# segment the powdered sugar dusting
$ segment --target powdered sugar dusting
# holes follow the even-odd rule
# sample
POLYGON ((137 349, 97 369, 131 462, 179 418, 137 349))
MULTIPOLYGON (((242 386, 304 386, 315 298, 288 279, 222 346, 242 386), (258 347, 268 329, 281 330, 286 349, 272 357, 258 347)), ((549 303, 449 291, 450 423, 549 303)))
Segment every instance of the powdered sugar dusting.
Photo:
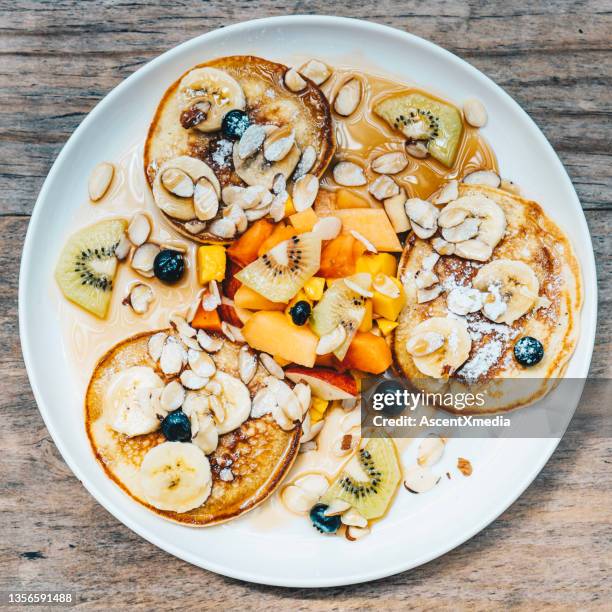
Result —
POLYGON ((504 345, 500 340, 491 340, 479 349, 473 357, 464 364, 458 374, 462 378, 469 382, 474 382, 487 373, 492 366, 497 363, 503 353, 504 345))
POLYGON ((217 146, 216 150, 212 154, 212 159, 215 164, 221 168, 229 166, 229 160, 232 154, 233 150, 233 144, 230 140, 222 139, 217 142, 217 146))

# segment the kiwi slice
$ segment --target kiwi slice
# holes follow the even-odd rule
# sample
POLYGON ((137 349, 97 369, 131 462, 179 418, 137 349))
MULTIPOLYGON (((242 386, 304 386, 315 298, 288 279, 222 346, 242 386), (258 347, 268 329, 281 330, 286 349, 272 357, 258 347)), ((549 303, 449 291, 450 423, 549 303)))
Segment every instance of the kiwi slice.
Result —
POLYGON ((383 119, 393 128, 402 132, 407 138, 409 142, 423 142, 427 147, 431 156, 450 168, 454 162, 463 130, 463 122, 459 110, 453 106, 420 93, 411 93, 394 95, 383 100, 374 106, 374 112, 383 119))
POLYGON ((310 278, 316 273, 320 266, 321 240, 312 233, 303 233, 280 243, 241 270, 236 276, 239 281, 271 301, 278 302, 287 302, 296 295, 306 282, 310 278))
POLYGON ((381 517, 385 512, 396 491, 401 478, 401 472, 394 443, 390 438, 386 437, 369 439, 364 448, 360 449, 349 461, 334 480, 320 501, 329 505, 334 499, 340 499, 349 503, 363 516, 368 520, 381 517))
MULTIPOLYGON (((344 359, 350 344, 365 314, 366 309, 364 297, 349 287, 343 279, 335 282, 325 291, 321 299, 314 308, 311 317, 310 325, 313 330, 320 337, 333 331, 338 325, 342 325, 346 331, 346 340, 332 353, 340 360, 344 359)), ((361 284, 360 273, 348 278, 354 280, 357 284, 361 284)))
POLYGON ((122 219, 113 219, 100 222, 80 230, 70 237, 62 251, 55 272, 56 281, 65 297, 98 317, 102 318, 106 316, 112 293, 114 279, 118 263, 115 254, 115 250, 126 229, 127 223, 122 219))

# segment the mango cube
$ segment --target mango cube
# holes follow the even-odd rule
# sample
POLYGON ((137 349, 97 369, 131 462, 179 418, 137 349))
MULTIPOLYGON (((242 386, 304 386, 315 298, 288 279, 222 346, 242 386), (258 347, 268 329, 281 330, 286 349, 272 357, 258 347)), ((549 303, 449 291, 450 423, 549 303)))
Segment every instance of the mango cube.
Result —
POLYGON ((313 301, 319 301, 322 297, 325 287, 325 278, 322 277, 312 276, 306 283, 303 288, 304 292, 309 299, 313 301))
POLYGON ((371 273, 373 278, 380 273, 393 277, 396 275, 397 269, 397 259, 389 253, 380 253, 376 254, 364 254, 359 257, 356 262, 356 272, 366 272, 371 273))
POLYGON ((303 211, 293 214, 289 217, 289 221, 298 233, 308 232, 311 231, 315 224, 319 219, 318 217, 312 208, 309 208, 303 211))
POLYGON ((311 400, 310 413, 311 423, 315 423, 319 421, 323 418, 326 411, 329 405, 329 400, 324 400, 320 398, 313 396, 311 400))
POLYGON ((377 324, 380 330, 384 336, 388 335, 398 326, 397 322, 382 318, 377 319, 377 324))
POLYGON ((220 282, 224 280, 226 268, 226 250, 224 246, 220 245, 205 245, 198 248, 197 257, 197 262, 198 280, 201 285, 205 285, 212 280, 220 282))
POLYGON ((285 205, 284 218, 288 217, 296 213, 296 211, 294 206, 293 201, 290 195, 288 195, 285 205))
POLYGON ((392 282, 397 286, 400 292, 398 297, 393 298, 374 289, 373 302, 373 312, 390 321, 395 321, 406 302, 406 296, 402 284, 397 278, 389 277, 392 282))

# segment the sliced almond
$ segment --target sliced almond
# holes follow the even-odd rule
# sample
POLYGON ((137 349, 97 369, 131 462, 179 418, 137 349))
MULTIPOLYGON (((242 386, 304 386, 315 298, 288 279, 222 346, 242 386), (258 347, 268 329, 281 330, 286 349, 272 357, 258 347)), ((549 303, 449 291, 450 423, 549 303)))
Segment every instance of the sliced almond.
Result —
POLYGON ((185 351, 176 338, 169 336, 163 346, 159 362, 162 372, 167 375, 173 375, 178 374, 184 365, 185 357, 185 351))
POLYGON ((296 93, 305 89, 307 83, 301 76, 295 68, 291 68, 285 73, 284 78, 285 86, 291 91, 296 93))
POLYGON ((197 351, 190 349, 187 354, 189 366, 195 374, 203 378, 210 378, 216 373, 216 365, 212 358, 205 352, 197 351))
POLYGON ((455 255, 467 259, 484 262, 490 258, 492 254, 492 247, 489 245, 477 239, 472 239, 462 242, 456 243, 455 248, 455 255))
POLYGON ((139 246, 146 242, 151 232, 151 225, 147 216, 141 213, 138 213, 133 216, 128 226, 127 235, 132 244, 139 246))
POLYGON ((349 526, 346 531, 345 534, 346 539, 350 541, 356 541, 361 539, 369 535, 371 531, 369 527, 362 528, 354 526, 349 526))
POLYGON ((238 204, 234 204, 223 211, 223 217, 231 220, 234 224, 238 233, 244 232, 247 228, 248 224, 248 220, 245 212, 238 204))
POLYGON ((362 234, 356 230, 350 230, 350 234, 357 240, 365 246, 366 250, 372 253, 378 253, 378 251, 372 242, 371 242, 362 234))
POLYGON ((423 270, 433 270, 440 258, 440 255, 436 253, 431 253, 424 257, 421 262, 421 266, 423 270))
POLYGON ((215 217, 219 208, 219 200, 216 189, 210 181, 204 177, 200 177, 195 185, 193 198, 194 202, 194 208, 197 218, 202 221, 207 221, 215 217))
POLYGON ((339 217, 331 216, 320 218, 312 228, 312 232, 318 236, 322 240, 332 240, 338 236, 342 228, 342 222, 339 217))
POLYGON ((399 287, 394 283, 390 277, 384 274, 380 273, 374 277, 372 285, 373 289, 379 293, 391 298, 391 299, 395 299, 399 297, 401 292, 399 287))
POLYGON ((144 243, 135 250, 132 256, 131 265, 133 269, 143 276, 150 278, 154 276, 153 268, 155 259, 160 250, 158 246, 152 243, 144 243))
POLYGON ((309 174, 305 174, 294 183, 293 192, 293 201, 296 212, 301 212, 311 207, 315 200, 319 190, 319 181, 316 176, 309 174))
POLYGON ((320 61, 312 59, 299 69, 299 73, 312 81, 317 85, 320 85, 326 81, 331 75, 332 71, 327 65, 320 61))
POLYGON ((271 412, 273 407, 277 402, 270 390, 266 387, 265 387, 257 391, 252 401, 252 405, 250 415, 253 418, 259 418, 271 412))
POLYGON ((244 132, 238 144, 238 154, 239 158, 244 160, 253 155, 260 149, 263 144, 266 137, 266 128, 262 125, 252 124, 244 132))
POLYGON ((373 160, 371 166, 374 171, 380 174, 396 174, 404 170, 408 164, 408 160, 403 152, 389 152, 379 156, 373 160))
POLYGON ((221 304, 220 299, 209 291, 205 291, 203 295, 201 301, 202 308, 207 312, 211 312, 217 308, 221 304))
POLYGON ((150 356, 153 361, 158 362, 161 356, 162 350, 167 338, 167 334, 163 332, 158 332, 149 338, 148 345, 148 352, 150 356))
POLYGON ((370 289, 372 282, 371 274, 366 273, 355 274, 353 277, 348 277, 344 279, 344 283, 353 291, 359 295, 368 298, 373 297, 373 293, 370 289))
POLYGON ((421 270, 416 274, 415 281, 416 287, 419 289, 426 289, 439 282, 438 276, 431 270, 421 270))
POLYGON ((414 157, 418 159, 424 159, 428 157, 429 153, 428 148, 421 142, 415 142, 417 143, 410 142, 406 142, 406 149, 407 153, 414 157))
POLYGON ((222 347, 224 343, 223 339, 211 336, 204 330, 201 329, 197 331, 197 340, 201 348, 205 351, 212 353, 219 351, 222 347))
POLYGON ((440 480, 440 477, 433 473, 428 467, 424 467, 417 464, 406 469, 404 485, 406 489, 412 493, 424 493, 430 490, 437 485, 440 480))
POLYGON ((121 236, 114 253, 116 257, 120 262, 126 259, 130 252, 132 245, 126 234, 121 236))
POLYGON ((230 324, 225 321, 222 321, 221 326, 222 332, 232 341, 240 343, 245 343, 246 341, 240 329, 236 326, 230 324))
POLYGON ((264 209, 253 209, 245 211, 245 214, 248 222, 253 222, 262 218, 266 216, 269 211, 269 207, 264 209))
POLYGON ((195 235, 203 232, 206 227, 206 224, 200 221, 196 220, 189 220, 184 225, 185 228, 190 234, 195 235))
POLYGON ((253 378, 257 369, 257 359, 254 353, 245 345, 240 349, 238 357, 238 365, 240 378, 244 384, 248 384, 253 378))
POLYGON ((479 232, 480 223, 481 223, 480 219, 474 217, 470 217, 458 225, 448 228, 442 228, 442 237, 448 242, 456 243, 468 240, 476 236, 479 232))
POLYGON ((225 204, 229 206, 236 204, 240 205, 245 210, 253 208, 259 204, 264 194, 267 190, 262 186, 258 185, 254 185, 246 187, 242 187, 234 185, 230 185, 223 188, 222 193, 222 199, 225 204))
POLYGON ((198 390, 203 388, 210 380, 206 377, 202 377, 197 375, 193 370, 189 369, 184 369, 180 376, 180 380, 183 386, 188 389, 193 390, 198 390))
POLYGON ((333 170, 333 176, 336 183, 343 186, 361 186, 366 184, 367 182, 363 169, 358 165, 349 161, 344 161, 337 163, 333 170))
POLYGON ((140 283, 136 283, 131 287, 128 299, 133 310, 138 314, 143 314, 147 312, 151 303, 154 298, 153 290, 147 285, 140 283))
POLYGON ((400 190, 399 185, 390 177, 386 175, 381 175, 372 183, 370 185, 368 189, 373 197, 380 201, 390 198, 399 194, 400 190))
POLYGON ((438 209, 428 201, 417 198, 411 198, 406 201, 405 206, 406 213, 410 220, 414 231, 419 235, 415 227, 415 225, 429 232, 435 233, 437 226, 437 221, 439 214, 438 209))
POLYGON ((101 200, 107 192, 112 182, 114 174, 114 165, 108 162, 102 162, 94 167, 89 177, 88 186, 89 197, 92 202, 97 202, 101 200))
POLYGON ((461 316, 464 316, 471 313, 477 312, 483 307, 483 295, 479 290, 468 287, 456 287, 447 294, 447 306, 450 311, 461 316))
POLYGON ((323 428, 325 423, 325 418, 313 424, 311 422, 310 416, 311 415, 307 414, 302 424, 302 435, 300 439, 301 443, 307 442, 313 439, 320 433, 323 428))
POLYGON ((182 406, 186 396, 185 388, 176 379, 166 384, 161 394, 160 401, 161 406, 165 411, 170 412, 176 410, 182 406))
POLYGON ((417 301, 419 304, 426 303, 435 299, 442 293, 443 289, 442 285, 436 285, 432 287, 427 289, 419 289, 417 292, 417 301))
POLYGON ((180 315, 176 314, 172 314, 169 318, 170 323, 177 331, 179 335, 184 336, 188 338, 194 338, 196 335, 196 330, 188 324, 184 317, 180 315))
POLYGON ((462 182, 466 184, 477 184, 489 186, 495 188, 499 187, 501 182, 500 176, 495 172, 491 170, 478 170, 467 175, 463 178, 462 182))
POLYGON ((458 185, 458 181, 452 180, 445 184, 435 197, 432 198, 432 203, 437 205, 446 204, 454 200, 458 199, 459 195, 458 185))
POLYGON ((468 214, 466 210, 461 208, 456 208, 452 206, 447 206, 441 210, 438 219, 438 225, 442 228, 453 228, 463 223, 466 219, 468 214))
POLYGON ((450 255, 454 254, 455 250, 455 245, 446 241, 439 237, 435 237, 432 241, 432 245, 436 252, 442 255, 450 255))
POLYGON ((309 145, 302 151, 300 159, 297 165, 293 175, 293 179, 296 180, 310 172, 316 160, 317 156, 316 150, 313 146, 309 145))
POLYGON ((282 192, 276 195, 270 205, 269 212, 270 217, 276 222, 280 222, 284 218, 285 214, 285 207, 288 197, 287 192, 282 192))
POLYGON ((475 98, 470 98, 463 104, 463 110, 466 121, 471 125, 478 128, 482 127, 487 124, 488 117, 486 109, 482 102, 475 98))
POLYGON ((341 87, 334 101, 334 110, 340 115, 346 117, 350 116, 357 108, 361 102, 362 94, 362 86, 358 78, 352 78, 344 84, 341 87))
POLYGON ((410 229, 410 222, 405 210, 405 203, 407 198, 405 193, 402 189, 397 195, 390 198, 385 199, 383 203, 386 212, 396 233, 401 233, 410 229))
POLYGON ((410 337, 406 343, 406 349, 412 356, 420 357, 431 354, 441 348, 445 343, 445 337, 439 333, 430 331, 416 334, 410 337))
POLYGON ((311 397, 312 393, 311 388, 308 384, 303 383, 299 383, 294 386, 293 391, 296 396, 301 407, 302 415, 303 416, 306 414, 310 407, 311 401, 311 397))
POLYGON ((284 371, 280 365, 273 359, 273 357, 266 353, 260 353, 259 357, 262 364, 267 371, 273 376, 279 379, 283 379, 285 375, 284 371))
POLYGON ((350 503, 344 500, 340 499, 335 499, 330 502, 327 509, 323 512, 324 516, 337 516, 342 514, 352 507, 350 503))
POLYGON ((194 184, 192 178, 185 172, 177 168, 167 168, 161 176, 161 184, 166 190, 178 197, 189 198, 193 196, 194 192, 194 184))
POLYGON ((210 224, 208 229, 211 233, 221 238, 233 238, 235 235, 237 230, 236 226, 232 220, 227 218, 220 218, 222 219, 217 219, 210 224))
POLYGON ((272 132, 265 140, 263 146, 263 154, 265 159, 270 162, 276 162, 284 159, 293 147, 295 143, 295 132, 288 124, 272 132))
POLYGON ((346 330, 343 325, 338 325, 334 330, 320 337, 316 349, 316 354, 321 355, 327 354, 332 352, 341 346, 346 339, 346 330))
POLYGON ((362 528, 367 527, 368 523, 367 519, 362 515, 354 508, 350 508, 341 515, 341 522, 348 526, 358 527, 362 528))
POLYGON ((443 439, 436 435, 432 435, 423 439, 420 444, 417 451, 417 462, 419 466, 429 467, 437 463, 441 458, 443 454, 445 446, 445 443, 443 439))

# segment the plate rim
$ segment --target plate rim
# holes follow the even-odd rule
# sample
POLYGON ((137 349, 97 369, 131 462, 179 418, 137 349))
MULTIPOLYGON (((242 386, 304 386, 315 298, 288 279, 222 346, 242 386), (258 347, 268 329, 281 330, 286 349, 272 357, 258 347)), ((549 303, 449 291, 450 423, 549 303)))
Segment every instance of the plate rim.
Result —
MULTIPOLYGON (((149 61, 114 87, 87 115, 66 141, 46 177, 31 214, 22 252, 19 276, 18 304, 19 334, 24 363, 38 409, 49 432, 64 461, 94 499, 117 519, 142 538, 170 554, 201 568, 229 577, 259 584, 288 587, 313 588, 349 585, 381 579, 419 566, 443 555, 472 538, 495 520, 524 493, 546 464, 562 438, 541 439, 543 443, 540 460, 521 480, 515 490, 497 503, 494 510, 481 518, 472 529, 461 531, 457 537, 409 562, 402 562, 377 571, 370 571, 343 579, 318 576, 295 579, 256 574, 202 559, 161 539, 131 518, 128 511, 120 507, 88 483, 88 478, 64 446, 62 439, 51 423, 41 389, 32 365, 31 341, 26 324, 25 304, 27 293, 25 280, 32 262, 34 246, 32 236, 42 210, 42 204, 58 170, 74 144, 77 136, 136 78, 142 78, 159 65, 191 47, 197 47, 204 38, 208 41, 223 37, 227 31, 234 33, 255 27, 278 26, 289 24, 349 26, 404 40, 423 47, 450 63, 458 63, 475 77, 493 87, 530 125, 538 140, 550 151, 558 172, 563 177, 574 204, 578 209, 577 218, 589 237, 590 248, 588 270, 582 269, 583 280, 589 273, 590 286, 594 287, 594 295, 584 295, 584 301, 592 300, 596 323, 598 306, 597 285, 594 254, 591 236, 582 207, 571 180, 557 154, 540 129, 522 107, 500 86, 478 69, 445 48, 409 32, 368 20, 324 15, 293 15, 261 18, 240 22, 199 35, 171 48, 149 61)), ((587 376, 594 348, 596 324, 592 322, 588 338, 589 357, 582 366, 583 378, 587 376)), ((580 335, 587 331, 581 327, 580 335)))

